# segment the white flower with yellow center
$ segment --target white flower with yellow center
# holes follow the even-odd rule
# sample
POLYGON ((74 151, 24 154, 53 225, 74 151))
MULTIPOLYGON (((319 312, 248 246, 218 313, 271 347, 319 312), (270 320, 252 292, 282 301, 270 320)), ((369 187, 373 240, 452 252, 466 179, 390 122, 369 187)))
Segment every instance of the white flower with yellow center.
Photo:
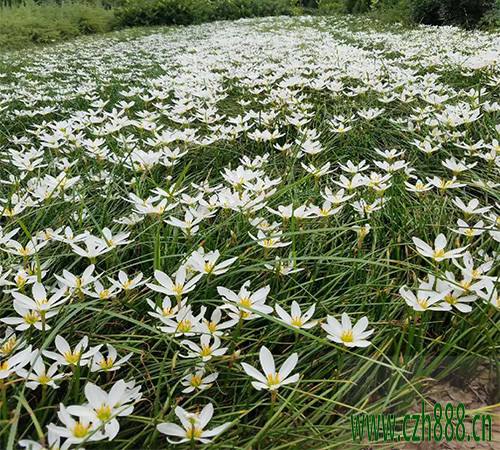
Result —
POLYGON ((257 242, 257 244, 267 249, 285 247, 291 245, 291 242, 281 242, 281 233, 275 232, 272 236, 268 236, 262 231, 258 229, 257 238, 249 232, 249 235, 253 240, 257 242))
POLYGON ((260 317, 259 313, 270 314, 273 310, 269 305, 264 305, 270 290, 269 285, 259 289, 253 293, 249 291, 250 281, 248 281, 243 284, 238 294, 224 287, 219 286, 217 289, 218 293, 228 302, 221 307, 221 309, 228 309, 231 319, 238 321, 241 317, 246 320, 249 320, 260 317))
POLYGON ((439 234, 436 238, 434 242, 434 248, 429 245, 420 239, 416 237, 412 238, 418 252, 423 256, 428 257, 438 262, 445 259, 456 258, 462 257, 465 252, 463 251, 469 246, 462 247, 455 249, 447 251, 445 249, 447 242, 447 240, 444 234, 439 234))
POLYGON ((60 404, 60 410, 58 413, 58 417, 64 426, 58 426, 52 423, 48 427, 49 431, 61 438, 66 438, 64 445, 66 449, 72 444, 79 444, 83 442, 98 441, 106 438, 105 434, 99 429, 100 427, 99 423, 93 423, 88 419, 81 419, 77 421, 73 418, 63 404, 60 404))
POLYGON ((49 297, 43 285, 38 282, 34 282, 32 289, 32 298, 18 292, 12 291, 13 297, 21 304, 25 307, 40 313, 44 313, 59 306, 67 300, 64 289, 58 289, 53 295, 49 297))
POLYGON ((88 337, 86 336, 82 338, 76 346, 72 349, 64 337, 57 335, 55 339, 55 345, 58 353, 47 350, 43 351, 43 355, 54 360, 59 364, 65 366, 69 365, 74 366, 79 365, 82 367, 88 365, 91 359, 100 349, 101 345, 91 348, 87 352, 86 350, 88 346, 88 337))
POLYGON ((276 370, 274 358, 270 351, 264 346, 262 346, 259 355, 260 362, 263 372, 263 373, 260 372, 252 366, 246 363, 242 363, 242 367, 247 374, 258 381, 252 381, 253 387, 258 390, 266 389, 265 390, 275 391, 281 386, 297 382, 300 378, 300 374, 289 375, 298 363, 298 354, 295 353, 288 357, 281 367, 279 371, 276 370))
POLYGON ((140 386, 135 387, 135 382, 126 383, 124 380, 118 380, 112 387, 108 393, 93 383, 87 383, 85 387, 85 396, 88 402, 87 404, 70 406, 66 409, 71 415, 79 417, 81 421, 89 421, 93 424, 102 425, 106 437, 110 440, 114 439, 118 433, 120 428, 117 417, 124 417, 132 414, 134 407, 134 403, 141 398, 140 386))
POLYGON ((114 280, 108 277, 109 280, 116 289, 121 290, 130 291, 146 283, 147 280, 143 280, 143 273, 139 272, 135 277, 131 279, 125 272, 120 270, 118 274, 118 280, 114 280))
POLYGON ((219 374, 217 371, 209 375, 205 375, 205 370, 203 365, 201 369, 193 373, 187 373, 181 381, 182 386, 184 386, 183 393, 187 393, 196 392, 203 390, 211 386, 214 381, 218 378, 219 374))
POLYGON ((443 304, 435 304, 444 299, 446 292, 441 293, 432 291, 429 287, 427 283, 421 283, 416 295, 404 286, 400 288, 399 292, 404 299, 408 306, 412 307, 416 311, 424 311, 429 310, 440 311, 449 310, 452 308, 443 304))
POLYGON ((181 308, 175 316, 171 317, 162 317, 160 319, 165 326, 160 326, 159 329, 165 333, 172 334, 175 336, 192 336, 201 332, 200 318, 204 316, 205 311, 202 307, 202 312, 197 316, 193 316, 190 306, 181 307, 181 308))
POLYGON ((25 349, 6 359, 0 360, 0 380, 2 380, 9 377, 12 373, 16 372, 32 361, 35 354, 32 350, 32 346, 30 345, 25 349))
POLYGON ((220 340, 217 336, 208 334, 203 334, 200 338, 200 345, 197 344, 189 340, 183 340, 180 344, 187 346, 191 350, 188 354, 183 356, 187 358, 201 358, 203 362, 209 361, 214 357, 218 357, 223 355, 227 352, 228 348, 220 348, 221 344, 220 340), (211 344, 212 338, 213 342, 211 344))
POLYGON ((212 442, 210 438, 219 435, 229 427, 230 421, 210 430, 203 430, 212 418, 214 411, 213 405, 210 403, 203 408, 200 413, 189 413, 181 407, 177 406, 174 411, 181 423, 182 427, 173 423, 162 423, 157 426, 158 431, 168 436, 173 436, 181 439, 175 442, 169 438, 166 439, 173 444, 180 444, 186 442, 195 442, 199 441, 203 444, 207 444, 212 442))
POLYGON ((204 274, 197 274, 188 281, 186 277, 186 270, 185 266, 181 266, 176 272, 174 281, 167 275, 163 272, 155 269, 154 276, 158 284, 149 283, 145 284, 152 290, 180 299, 184 295, 190 292, 196 288, 196 284, 204 274))
POLYGON ((47 370, 40 354, 34 353, 33 359, 34 361, 30 370, 26 370, 25 368, 17 369, 16 372, 19 376, 26 379, 26 386, 33 390, 40 386, 49 386, 56 389, 60 386, 55 385, 55 381, 64 378, 66 374, 60 373, 56 373, 59 367, 59 363, 53 363, 47 370))
POLYGON ((327 323, 322 325, 322 327, 328 334, 327 338, 337 343, 343 344, 348 347, 366 347, 370 345, 370 342, 366 340, 375 330, 371 330, 365 331, 368 325, 368 319, 366 316, 361 318, 353 328, 350 317, 345 313, 342 313, 341 323, 332 316, 327 316, 327 323))
POLYGON ((108 355, 106 358, 99 350, 95 353, 92 359, 91 370, 93 372, 103 371, 108 372, 116 371, 126 362, 132 357, 132 353, 130 353, 124 357, 118 359, 116 349, 111 345, 107 343, 108 355))
POLYGON ((278 315, 282 321, 297 328, 305 329, 309 329, 316 325, 317 321, 309 321, 314 313, 315 309, 315 305, 312 305, 303 315, 300 306, 296 301, 293 301, 291 307, 291 315, 287 312, 280 306, 276 304, 275 308, 278 315))

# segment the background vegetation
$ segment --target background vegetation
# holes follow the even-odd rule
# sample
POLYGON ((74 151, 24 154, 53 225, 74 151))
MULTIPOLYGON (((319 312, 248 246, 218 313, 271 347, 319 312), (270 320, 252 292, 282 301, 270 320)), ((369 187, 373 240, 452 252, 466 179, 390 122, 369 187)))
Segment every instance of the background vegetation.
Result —
POLYGON ((235 20, 240 18, 299 14, 304 10, 315 13, 326 14, 353 14, 368 13, 387 22, 420 23, 434 25, 458 25, 470 28, 475 26, 492 27, 500 25, 500 0, 71 0, 0 0, 0 48, 17 48, 32 44, 48 43, 67 39, 81 35, 99 33, 130 26, 167 25, 186 25, 218 20, 235 20))
POLYGON ((469 28, 477 26, 498 26, 500 22, 500 0, 319 0, 318 6, 321 11, 328 13, 348 13, 353 14, 369 12, 377 17, 390 21, 402 21, 408 23, 421 23, 431 25, 459 25, 469 28))
POLYGON ((31 0, 0 0, 0 48, 19 48, 30 44, 49 43, 86 34, 99 33, 129 26, 144 25, 183 25, 218 20, 277 15, 289 15, 300 11, 295 5, 297 0, 76 0, 72 1, 54 0, 37 1, 31 0))

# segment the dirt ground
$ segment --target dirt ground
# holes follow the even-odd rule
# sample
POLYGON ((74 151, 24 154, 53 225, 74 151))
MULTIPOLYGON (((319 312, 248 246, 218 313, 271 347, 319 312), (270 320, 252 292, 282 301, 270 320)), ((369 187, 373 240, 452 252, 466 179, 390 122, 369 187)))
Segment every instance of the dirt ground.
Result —
MULTIPOLYGON (((477 376, 470 382, 461 387, 442 382, 435 385, 424 397, 432 403, 440 403, 444 408, 447 403, 451 403, 456 407, 460 403, 464 404, 466 411, 477 410, 474 414, 490 414, 492 422, 492 442, 475 442, 472 438, 472 425, 473 415, 467 415, 464 420, 466 436, 471 435, 471 441, 465 439, 462 443, 455 440, 448 442, 431 442, 407 443, 394 447, 403 450, 466 450, 473 449, 500 450, 500 405, 497 397, 495 405, 495 398, 491 391, 497 387, 498 379, 490 379, 490 372, 485 369, 479 371, 477 376), (486 408, 493 403, 494 408, 486 408)), ((421 413, 421 404, 416 403, 412 409, 411 413, 421 413)), ((476 425, 476 435, 481 435, 480 421, 476 425)))

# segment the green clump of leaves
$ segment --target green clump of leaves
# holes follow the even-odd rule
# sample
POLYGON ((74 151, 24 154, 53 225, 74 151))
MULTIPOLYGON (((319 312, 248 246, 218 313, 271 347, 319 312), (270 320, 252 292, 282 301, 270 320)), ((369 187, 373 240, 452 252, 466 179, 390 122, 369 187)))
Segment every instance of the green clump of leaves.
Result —
POLYGON ((124 26, 151 25, 183 25, 194 24, 218 20, 235 20, 240 18, 282 15, 293 15, 298 11, 295 0, 177 0, 130 0, 127 6, 117 9, 117 17, 120 24, 124 26))
POLYGON ((0 45, 4 48, 17 48, 32 44, 43 44, 87 34, 99 33, 112 30, 116 25, 113 11, 98 3, 90 3, 72 2, 59 4, 52 2, 38 4, 33 1, 26 1, 24 4, 10 7, 3 7, 0 11, 0 45))

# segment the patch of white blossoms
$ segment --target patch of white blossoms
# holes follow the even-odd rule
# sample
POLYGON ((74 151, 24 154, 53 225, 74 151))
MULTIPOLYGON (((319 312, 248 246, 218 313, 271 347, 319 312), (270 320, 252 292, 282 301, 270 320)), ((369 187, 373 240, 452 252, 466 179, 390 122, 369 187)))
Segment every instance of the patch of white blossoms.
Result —
MULTIPOLYGON (((0 120, 2 124, 0 206, 0 281, 5 329, 1 342, 0 377, 3 384, 20 377, 29 389, 51 390, 85 377, 83 404, 58 405, 57 421, 42 425, 48 430, 42 443, 23 439, 18 442, 24 448, 68 448, 93 441, 114 440, 141 397, 141 388, 125 368, 140 357, 96 334, 48 337, 50 331, 64 325, 75 309, 89 307, 96 315, 106 302, 136 306, 136 297, 147 295, 141 320, 156 332, 155 339, 168 339, 170 350, 191 367, 182 374, 174 391, 187 401, 201 391, 208 392, 219 376, 213 361, 227 360, 235 373, 244 374, 257 390, 270 390, 275 401, 278 388, 300 382, 300 358, 296 352, 284 356, 260 344, 260 371, 253 355, 237 349, 239 332, 254 320, 270 320, 307 341, 313 333, 328 351, 368 347, 377 335, 364 312, 350 307, 327 312, 312 299, 278 304, 269 279, 311 275, 306 263, 300 268, 301 255, 295 232, 340 226, 348 230, 358 250, 371 232, 385 239, 380 219, 399 195, 412 206, 429 197, 450 207, 458 219, 447 228, 429 232, 430 226, 405 247, 422 258, 425 277, 409 287, 407 279, 395 284, 406 304, 414 311, 467 314, 480 304, 500 309, 495 246, 500 240, 500 205, 493 200, 500 184, 500 131, 498 94, 500 85, 500 39, 497 34, 463 33, 453 28, 421 28, 402 32, 347 31, 342 20, 279 18, 204 25, 122 40, 117 36, 82 40, 41 50, 0 55, 1 64, 13 67, 9 73, 0 73, 0 120), (405 139, 404 145, 356 149, 345 159, 342 147, 351 133, 368 134, 380 126, 405 139), (234 217, 245 226, 231 227, 232 241, 217 249, 204 244, 213 227, 225 228, 234 217), (463 80, 480 75, 484 86, 461 89, 445 84, 441 72, 455 70, 463 80), (316 193, 293 201, 283 195, 300 180, 316 193), (258 248, 266 263, 245 271, 244 255, 258 248), (175 269, 166 269, 162 251, 178 242, 175 269), (318 95, 349 104, 345 111, 318 104, 318 95), (207 286, 216 287, 220 297, 204 302, 207 286), (150 244, 167 229, 168 245, 150 244), (224 285, 234 271, 238 283, 224 285), (425 169, 431 157, 434 170, 425 169), (244 154, 246 146, 259 150, 244 154), (278 371, 275 357, 283 360, 278 371)), ((211 403, 194 413, 173 406, 179 424, 166 422, 156 426, 172 443, 207 442, 230 427, 230 422, 207 429, 215 410, 211 403)))

